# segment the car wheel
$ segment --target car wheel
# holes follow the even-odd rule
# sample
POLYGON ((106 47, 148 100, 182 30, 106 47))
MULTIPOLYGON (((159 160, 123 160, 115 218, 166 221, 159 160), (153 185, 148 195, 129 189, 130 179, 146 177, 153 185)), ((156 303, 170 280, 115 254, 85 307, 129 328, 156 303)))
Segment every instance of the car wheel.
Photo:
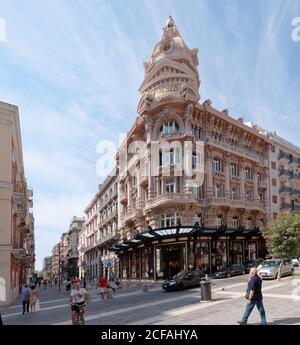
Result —
POLYGON ((228 279, 229 277, 230 279, 231 275, 228 271, 227 276, 228 279))
POLYGON ((291 277, 294 273, 294 269, 293 268, 290 272, 291 277))

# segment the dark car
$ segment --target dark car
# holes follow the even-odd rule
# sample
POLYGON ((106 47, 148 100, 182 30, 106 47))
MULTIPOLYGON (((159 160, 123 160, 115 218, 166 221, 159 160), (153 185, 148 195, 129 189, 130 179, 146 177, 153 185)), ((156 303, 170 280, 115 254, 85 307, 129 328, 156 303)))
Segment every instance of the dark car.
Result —
POLYGON ((191 287, 199 286, 200 284, 201 279, 205 277, 205 273, 201 270, 191 270, 187 271, 182 271, 177 274, 171 278, 163 282, 162 287, 163 289, 167 291, 178 290, 191 287))
POLYGON ((228 277, 239 275, 246 274, 246 270, 243 264, 233 264, 231 265, 227 265, 222 268, 220 268, 218 272, 215 273, 215 277, 218 278, 230 278, 228 277))
POLYGON ((249 272, 251 268, 255 267, 257 268, 263 261, 263 259, 254 259, 246 261, 244 265, 247 273, 249 272))

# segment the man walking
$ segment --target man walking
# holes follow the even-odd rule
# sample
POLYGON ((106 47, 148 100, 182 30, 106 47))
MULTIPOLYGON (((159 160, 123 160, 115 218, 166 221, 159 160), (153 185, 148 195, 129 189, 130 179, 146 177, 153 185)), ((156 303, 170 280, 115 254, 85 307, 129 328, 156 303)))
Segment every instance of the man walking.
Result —
POLYGON ((23 310, 22 314, 26 314, 25 313, 26 310, 28 314, 29 313, 29 309, 30 295, 30 291, 28 285, 24 285, 21 292, 22 298, 22 302, 23 310))
POLYGON ((260 314, 261 321, 261 325, 266 325, 267 323, 266 319, 265 312, 262 300, 263 300, 262 291, 262 279, 258 276, 256 268, 251 268, 250 270, 247 290, 246 294, 247 302, 246 309, 241 321, 237 321, 241 325, 246 325, 249 317, 251 313, 255 306, 256 306, 260 314))

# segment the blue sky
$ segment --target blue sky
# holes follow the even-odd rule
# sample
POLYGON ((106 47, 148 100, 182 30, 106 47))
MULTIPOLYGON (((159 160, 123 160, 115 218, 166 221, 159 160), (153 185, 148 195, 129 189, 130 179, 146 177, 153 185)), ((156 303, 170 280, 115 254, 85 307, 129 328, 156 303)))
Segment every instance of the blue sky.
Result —
POLYGON ((0 42, 0 100, 19 105, 26 175, 30 186, 34 188, 34 211, 36 222, 36 242, 37 268, 41 270, 43 257, 49 255, 54 244, 58 242, 60 234, 67 230, 70 219, 73 215, 82 215, 85 207, 103 178, 96 173, 96 163, 99 156, 96 152, 97 143, 101 140, 111 140, 117 143, 119 133, 129 129, 136 117, 136 108, 139 98, 138 90, 143 78, 143 61, 147 61, 154 46, 159 40, 168 15, 172 15, 182 36, 189 48, 199 48, 199 69, 201 82, 200 93, 202 102, 209 97, 217 109, 227 108, 233 117, 243 117, 274 131, 296 144, 300 145, 299 129, 300 105, 300 42, 295 42, 291 39, 292 19, 300 16, 300 1, 294 0, 239 1, 235 0, 180 1, 86 0, 5 0, 0 0, 0 16, 6 23, 6 42, 0 42))

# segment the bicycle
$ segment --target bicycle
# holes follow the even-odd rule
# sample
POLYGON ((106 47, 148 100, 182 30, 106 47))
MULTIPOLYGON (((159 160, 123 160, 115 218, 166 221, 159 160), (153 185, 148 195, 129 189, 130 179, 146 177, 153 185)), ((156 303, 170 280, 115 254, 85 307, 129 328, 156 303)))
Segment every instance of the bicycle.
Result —
POLYGON ((85 323, 85 321, 83 313, 85 305, 86 304, 79 305, 75 303, 74 304, 75 308, 76 306, 76 318, 75 325, 84 325, 85 323))

